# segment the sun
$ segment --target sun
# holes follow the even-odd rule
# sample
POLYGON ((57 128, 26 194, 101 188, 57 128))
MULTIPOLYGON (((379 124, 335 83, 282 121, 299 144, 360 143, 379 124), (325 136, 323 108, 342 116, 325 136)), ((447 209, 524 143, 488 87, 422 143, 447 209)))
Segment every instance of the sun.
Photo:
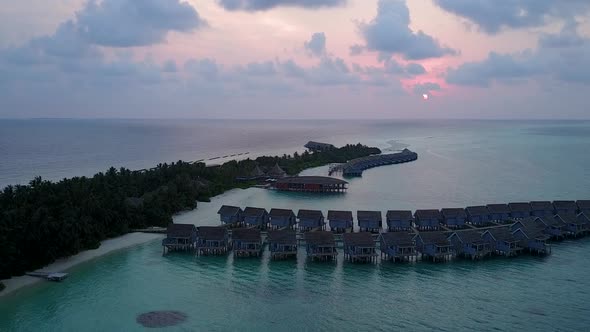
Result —
POLYGON ((425 93, 426 94, 422 94, 423 100, 428 100, 429 99, 429 95, 425 93))

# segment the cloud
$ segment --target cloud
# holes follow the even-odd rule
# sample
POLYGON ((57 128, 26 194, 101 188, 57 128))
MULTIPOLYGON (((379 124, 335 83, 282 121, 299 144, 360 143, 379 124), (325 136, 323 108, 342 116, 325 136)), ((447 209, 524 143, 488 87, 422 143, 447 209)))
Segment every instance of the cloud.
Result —
POLYGON ((176 0, 103 0, 99 3, 95 0, 90 0, 82 10, 77 13, 75 23, 78 31, 89 43, 103 46, 118 47, 144 46, 163 42, 170 31, 189 32, 207 24, 190 4, 176 0))
POLYGON ((365 48, 363 45, 356 44, 351 46, 350 46, 349 50, 349 54, 352 56, 361 55, 365 48))
POLYGON ((506 28, 523 28, 540 26, 552 20, 567 20, 572 18, 577 15, 581 15, 587 13, 590 9, 590 1, 586 0, 568 0, 564 1, 546 0, 435 0, 436 5, 449 12, 462 17, 477 25, 480 29, 489 34, 495 34, 506 28))
POLYGON ((272 61, 266 61, 264 62, 252 62, 247 64, 244 68, 240 67, 239 66, 237 70, 247 75, 252 76, 271 76, 276 74, 275 66, 272 61))
POLYGON ((502 83, 511 83, 529 80, 535 78, 550 78, 563 82, 590 85, 590 39, 581 37, 567 23, 559 34, 545 35, 540 40, 539 48, 534 51, 527 51, 515 54, 499 54, 492 51, 484 61, 465 63, 456 68, 449 69, 446 74, 446 81, 451 84, 468 86, 489 87, 493 82, 502 83))
POLYGON ((378 10, 377 15, 373 20, 368 23, 363 23, 359 24, 359 29, 366 43, 365 48, 370 51, 375 51, 390 54, 398 54, 409 60, 416 60, 441 57, 447 55, 454 55, 458 53, 457 51, 447 47, 441 46, 440 42, 422 31, 414 32, 409 28, 410 20, 409 11, 404 0, 380 0, 378 4, 378 10))
POLYGON ((322 32, 317 32, 312 35, 310 40, 305 42, 303 47, 313 55, 316 56, 320 56, 325 54, 326 52, 326 37, 324 33, 322 32))
POLYGON ((315 9, 325 7, 333 7, 345 5, 348 0, 218 0, 218 3, 227 10, 234 11, 240 10, 245 11, 260 11, 267 10, 278 7, 295 7, 315 9))
POLYGON ((414 93, 420 95, 426 94, 430 94, 433 91, 439 91, 441 90, 441 86, 437 83, 430 82, 427 82, 423 83, 415 84, 413 88, 414 93))

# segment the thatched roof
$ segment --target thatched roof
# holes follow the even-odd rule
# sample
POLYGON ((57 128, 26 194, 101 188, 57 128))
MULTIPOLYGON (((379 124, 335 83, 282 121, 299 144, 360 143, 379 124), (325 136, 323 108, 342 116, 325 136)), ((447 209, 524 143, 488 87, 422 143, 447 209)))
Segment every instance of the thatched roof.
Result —
POLYGON ((344 245, 360 246, 365 247, 374 247, 375 243, 373 238, 371 234, 366 232, 362 232, 358 233, 344 233, 343 235, 343 239, 344 245))
POLYGON ((448 237, 446 232, 439 231, 435 231, 433 232, 421 232, 415 237, 419 238, 418 237, 422 240, 423 244, 428 245, 433 244, 439 246, 449 246, 450 244, 448 237))
POLYGON ((233 216, 237 215, 242 211, 240 207, 225 205, 223 205, 218 211, 217 213, 221 215, 226 215, 233 216))
POLYGON ((253 178, 256 178, 265 176, 265 174, 260 168, 257 164, 254 169, 250 172, 249 176, 253 178))
POLYGON ((487 233, 491 234, 493 238, 497 241, 514 242, 518 241, 517 240, 514 236, 510 228, 511 227, 494 227, 496 228, 491 228, 485 231, 482 236, 486 234, 487 233))
POLYGON ((167 233, 168 237, 175 238, 187 238, 192 237, 196 229, 195 225, 191 224, 178 224, 172 223, 168 225, 167 229, 167 233))
POLYGON ((200 239, 209 240, 214 240, 212 241, 218 240, 220 241, 226 239, 228 232, 227 228, 223 227, 215 226, 201 226, 197 228, 197 235, 200 239))
POLYGON ((553 205, 555 208, 556 209, 566 209, 575 211, 577 210, 577 206, 575 202, 576 201, 571 201, 560 200, 556 201, 553 201, 553 205))
POLYGON ((382 216, 381 211, 357 211, 357 219, 359 222, 362 221, 377 221, 381 222, 382 220, 382 216))
POLYGON ((277 164, 274 165, 274 167, 270 169, 267 173, 267 175, 271 177, 276 178, 284 177, 286 174, 286 172, 277 164))
POLYGON ((486 216, 490 213, 489 212, 486 206, 470 206, 465 209, 468 215, 473 216, 486 216))
POLYGON ((579 209, 590 209, 590 200, 578 200, 576 203, 579 209))
POLYGON ((530 203, 526 202, 514 202, 508 204, 509 208, 512 212, 529 212, 531 211, 531 207, 530 203))
POLYGON ((388 210, 386 214, 386 219, 389 220, 411 220, 413 219, 412 212, 413 211, 407 210, 388 210))
POLYGON ((297 244, 296 233, 294 230, 270 230, 268 233, 268 242, 271 244, 275 243, 278 244, 296 245, 297 244))
POLYGON ((298 211, 297 218, 302 219, 312 219, 319 220, 324 217, 322 211, 318 210, 308 210, 302 209, 298 211))
POLYGON ((439 219, 443 218, 439 210, 431 209, 424 209, 420 210, 416 210, 414 214, 415 217, 421 219, 439 219))
POLYGON ((386 245, 410 246, 414 246, 414 240, 415 234, 411 233, 403 232, 389 232, 387 233, 382 233, 380 236, 383 240, 386 245))
POLYGON ((295 215, 293 211, 289 209, 284 209, 272 208, 269 214, 271 218, 276 217, 295 217, 295 215))
POLYGON ((314 232, 309 232, 305 233, 305 239, 307 243, 308 244, 312 245, 327 246, 335 246, 335 241, 334 234, 330 232, 326 231, 312 231, 314 232))
POLYGON ((547 211, 551 211, 551 212, 555 209, 550 201, 530 201, 531 209, 535 211, 540 211, 542 210, 547 211))
POLYGON ((328 220, 338 220, 349 221, 353 221, 353 216, 352 211, 328 210, 328 217, 327 215, 328 220))
POLYGON ((257 242, 261 240, 261 235, 260 230, 252 228, 237 228, 232 231, 232 240, 248 241, 257 242))
POLYGON ((264 208, 248 207, 246 207, 243 212, 243 216, 246 217, 263 217, 267 212, 264 208))
POLYGON ((442 210, 441 208, 441 213, 444 218, 466 218, 466 214, 464 209, 460 208, 443 208, 442 210))
POLYGON ((462 243, 475 244, 480 244, 484 242, 482 238, 482 234, 480 231, 476 230, 460 230, 462 231, 457 231, 452 234, 449 238, 449 239, 454 236, 456 236, 462 243))
POLYGON ((508 214, 510 213, 510 209, 508 205, 506 204, 489 204, 488 203, 487 208, 490 214, 491 213, 508 214))

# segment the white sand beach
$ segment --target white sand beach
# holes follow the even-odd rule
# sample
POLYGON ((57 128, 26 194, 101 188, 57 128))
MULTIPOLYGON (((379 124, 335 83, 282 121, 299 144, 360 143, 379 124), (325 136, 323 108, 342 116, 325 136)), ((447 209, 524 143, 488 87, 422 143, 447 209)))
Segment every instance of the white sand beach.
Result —
MULTIPOLYGON (((40 269, 40 271, 63 272, 77 265, 108 254, 153 240, 164 236, 163 234, 143 233, 130 233, 119 237, 102 241, 100 247, 96 249, 84 251, 70 257, 60 259, 51 264, 40 269)), ((43 279, 24 275, 8 279, 2 280, 6 287, 3 291, 0 291, 0 298, 9 295, 22 288, 40 282, 48 282, 43 279)))

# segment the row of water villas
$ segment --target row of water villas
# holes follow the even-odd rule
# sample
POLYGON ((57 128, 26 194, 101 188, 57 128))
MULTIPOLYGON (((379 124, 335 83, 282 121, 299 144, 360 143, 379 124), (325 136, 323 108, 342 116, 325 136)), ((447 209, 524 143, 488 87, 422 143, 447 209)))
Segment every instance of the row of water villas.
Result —
MULTIPOLYGON (((409 210, 390 210, 385 213, 386 230, 392 232, 401 231, 422 231, 453 230, 469 227, 487 227, 529 217, 551 217, 558 215, 566 219, 571 219, 582 213, 590 217, 590 200, 581 200, 577 201, 545 201, 523 202, 504 204, 492 204, 462 208, 424 209, 413 212, 409 210)), ((242 209, 240 207, 224 205, 218 211, 221 223, 233 227, 255 227, 275 229, 289 228, 298 230, 303 232, 313 230, 326 230, 326 223, 323 211, 302 209, 295 214, 294 210, 273 208, 269 211, 263 208, 249 207, 242 209)), ((329 210, 327 214, 328 223, 330 230, 336 233, 352 232, 354 224, 353 211, 329 210)), ((357 211, 356 216, 358 226, 361 231, 379 233, 383 227, 383 217, 381 211, 357 211)))
POLYGON ((260 257, 267 243, 272 259, 285 259, 297 256, 299 243, 304 242, 307 255, 310 259, 324 261, 333 260, 338 256, 337 244, 341 239, 344 259, 354 262, 375 262, 380 254, 381 260, 402 261, 430 260, 436 262, 451 260, 457 256, 475 260, 494 255, 515 256, 524 252, 539 255, 546 255, 552 252, 549 241, 571 236, 579 237, 590 233, 590 220, 581 212, 574 220, 557 215, 552 217, 526 217, 505 225, 498 225, 479 229, 475 228, 452 231, 392 232, 376 234, 366 232, 344 233, 339 240, 333 232, 318 230, 303 233, 301 237, 293 229, 271 230, 264 232, 257 228, 240 228, 232 229, 222 226, 198 226, 182 224, 171 224, 168 229, 168 236, 163 241, 164 250, 193 250, 199 255, 224 255, 231 251, 235 257, 260 257), (185 244, 181 248, 169 246, 175 242, 185 244), (267 238, 263 241, 265 233, 267 238))

